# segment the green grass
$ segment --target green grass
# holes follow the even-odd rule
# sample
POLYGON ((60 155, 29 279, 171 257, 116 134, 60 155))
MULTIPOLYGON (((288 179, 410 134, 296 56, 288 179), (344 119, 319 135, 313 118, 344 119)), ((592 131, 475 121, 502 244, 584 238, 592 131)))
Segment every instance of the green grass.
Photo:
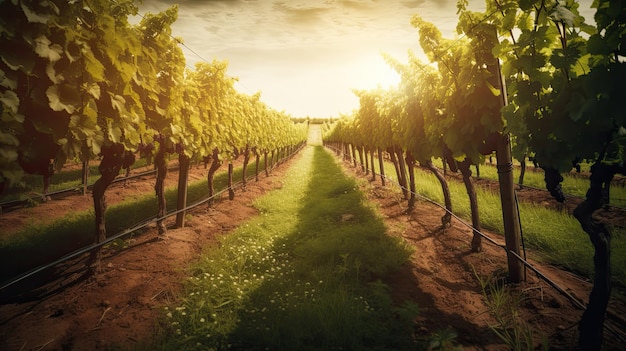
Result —
MULTIPOLYGON (((528 202, 520 201, 519 206, 523 237, 527 248, 533 249, 534 258, 556 265, 560 266, 589 278, 593 277, 593 255, 594 251, 588 236, 582 229, 578 221, 568 213, 556 211, 528 202)), ((481 224, 483 228, 491 230, 501 234, 504 233, 500 198, 499 193, 489 191, 476 187, 481 224)), ((626 255, 626 230, 619 228, 613 228, 612 253, 611 259, 613 282, 622 289, 626 288, 626 255)), ((441 187, 432 173, 421 169, 416 169, 416 193, 442 204, 444 203, 441 187)), ((465 187, 461 181, 449 181, 452 202, 453 212, 471 223, 471 215, 468 196, 465 187)), ((392 164, 388 162, 385 166, 386 175, 395 179, 395 171, 392 164)), ((471 239, 468 233, 468 248, 471 239)), ((484 169, 488 167, 481 167, 481 177, 484 169)))
POLYGON ((170 332, 162 337, 155 348, 170 350, 220 350, 224 349, 247 350, 363 350, 406 349, 412 345, 410 326, 416 311, 415 306, 393 307, 387 286, 378 280, 387 272, 396 268, 409 257, 410 252, 400 239, 387 236, 384 224, 371 208, 366 205, 354 179, 346 177, 330 155, 320 147, 309 147, 291 168, 283 183, 283 187, 256 200, 256 206, 262 213, 220 239, 220 244, 207 250, 192 268, 181 304, 166 311, 165 330, 170 332))
MULTIPOLYGON (((4 267, 0 275, 0 281, 4 281, 33 268, 48 263, 76 250, 94 243, 95 218, 93 209, 85 211, 71 213, 64 217, 56 219, 50 223, 30 225, 4 240, 0 241, 0 265, 4 267)), ((135 198, 130 198, 120 203, 109 206, 106 213, 107 234, 111 236, 127 228, 156 216, 158 209, 155 193, 147 193, 135 198)), ((191 204, 206 197, 208 193, 207 180, 201 180, 188 184, 188 192, 187 203, 191 204)), ((227 178, 226 167, 222 167, 214 180, 215 190, 225 189, 227 185, 227 178)), ((177 202, 177 187, 168 187, 166 191, 167 206, 170 211, 176 208, 177 202)), ((241 179, 242 173, 241 168, 236 168, 233 177, 236 181, 241 179)), ((248 176, 254 173, 254 166, 249 171, 248 176)), ((259 169, 264 165, 261 159, 259 169)))

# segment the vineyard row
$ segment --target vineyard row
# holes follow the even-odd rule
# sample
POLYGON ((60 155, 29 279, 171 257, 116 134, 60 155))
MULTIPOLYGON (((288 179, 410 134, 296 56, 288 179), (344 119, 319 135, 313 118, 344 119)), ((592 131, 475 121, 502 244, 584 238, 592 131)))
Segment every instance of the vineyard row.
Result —
MULTIPOLYGON (((483 163, 485 156, 496 155, 507 249, 519 256, 521 242, 512 171, 514 156, 524 167, 526 158, 532 157, 545 172, 546 187, 557 202, 566 201, 561 185, 563 173, 582 162, 591 163, 588 192, 572 213, 589 237, 594 249, 594 285, 587 308, 579 324, 579 348, 587 350, 600 350, 602 343, 605 311, 611 294, 611 228, 592 216, 609 202, 609 188, 615 175, 626 174, 626 113, 622 106, 626 97, 623 83, 626 79, 626 7, 619 1, 599 0, 592 3, 596 10, 593 25, 580 16, 577 1, 537 0, 487 0, 484 13, 468 10, 468 1, 459 1, 457 5, 459 39, 445 39, 438 28, 415 14, 410 22, 418 31, 418 40, 429 62, 423 62, 410 52, 407 65, 387 56, 388 61, 401 76, 401 82, 395 88, 356 92, 360 100, 359 109, 326 126, 323 140, 362 161, 374 163, 373 153, 389 152, 410 208, 414 202, 414 170, 418 163, 430 170, 440 182, 447 210, 452 210, 449 190, 445 179, 431 161, 439 158, 453 172, 461 172, 469 196, 473 230, 472 251, 481 251, 480 218, 470 166, 483 163)), ((508 281, 517 282, 522 279, 521 266, 513 255, 508 254, 508 281)), ((451 219, 447 216, 442 219, 445 225, 451 219)))
POLYGON ((3 282, 0 286, 0 291, 4 291, 15 285, 30 278, 35 277, 39 274, 73 259, 95 251, 100 249, 106 245, 139 231, 151 225, 162 222, 168 218, 176 216, 177 220, 182 216, 184 218, 185 213, 194 208, 204 205, 212 206, 227 193, 230 200, 234 199, 235 190, 239 188, 245 190, 247 183, 251 180, 259 181, 259 174, 264 173, 266 177, 269 176, 270 169, 274 168, 289 160, 303 148, 305 144, 300 144, 278 158, 272 158, 264 165, 262 161, 256 160, 254 174, 249 175, 242 170, 241 180, 234 182, 233 177, 234 172, 232 168, 228 170, 228 182, 226 187, 211 194, 197 200, 190 204, 177 204, 177 209, 168 211, 163 215, 155 215, 133 224, 115 234, 108 236, 103 241, 83 247, 76 248, 72 251, 62 256, 21 273, 3 282), (263 165, 263 170, 259 169, 259 165, 263 165))

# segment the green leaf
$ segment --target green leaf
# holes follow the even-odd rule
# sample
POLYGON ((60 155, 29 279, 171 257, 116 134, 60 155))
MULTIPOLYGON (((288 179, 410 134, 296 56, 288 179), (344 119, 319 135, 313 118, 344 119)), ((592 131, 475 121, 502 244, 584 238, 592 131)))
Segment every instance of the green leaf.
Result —
POLYGON ((83 56, 85 60, 85 71, 91 75, 93 80, 97 82, 101 81, 105 81, 105 77, 104 75, 105 69, 101 62, 96 58, 92 50, 87 45, 83 50, 83 56))
POLYGON ((130 82, 133 77, 134 76, 136 71, 135 66, 129 63, 125 62, 119 62, 119 73, 121 77, 123 82, 130 82))
POLYGON ((520 0, 519 2, 519 6, 522 11, 530 11, 532 8, 535 1, 533 0, 520 0))
POLYGON ((564 23, 569 27, 573 26, 575 21, 576 17, 571 11, 564 6, 562 6, 558 2, 553 11, 550 15, 555 21, 564 23))
POLYGON ((592 99, 585 99, 583 95, 578 94, 574 94, 574 98, 570 98, 568 104, 569 116, 572 121, 576 122, 580 120, 584 114, 586 109, 584 106, 589 106, 594 103, 592 99))
POLYGON ((70 114, 74 113, 80 103, 80 96, 78 90, 68 84, 52 85, 46 90, 46 94, 49 100, 49 105, 52 110, 57 111, 65 111, 70 114))
POLYGON ((125 130, 124 131, 125 143, 127 147, 127 149, 135 149, 141 142, 140 133, 132 126, 127 126, 125 130))
POLYGON ((120 113, 122 113, 126 111, 125 104, 126 102, 123 96, 119 95, 111 95, 110 98, 112 107, 118 111, 120 113))
POLYGON ((94 136, 98 133, 99 129, 97 125, 96 116, 95 112, 90 108, 86 108, 83 110, 83 114, 75 114, 70 117, 69 125, 69 129, 73 134, 81 139, 86 139, 90 138, 94 136))
POLYGON ((587 44, 587 49, 589 53, 593 54, 602 55, 606 55, 610 54, 611 50, 608 46, 603 38, 598 33, 589 37, 587 44))
POLYGON ((502 29, 505 30, 510 30, 514 28, 515 27, 515 23, 517 11, 513 10, 506 11, 506 12, 502 22, 502 29))
POLYGON ((17 114, 18 109, 20 102, 19 98, 15 92, 8 90, 2 94, 0 98, 0 102, 3 104, 3 108, 9 109, 13 114, 17 114))
POLYGON ((84 107, 82 112, 84 116, 89 123, 85 123, 85 126, 95 126, 97 125, 97 121, 98 113, 96 104, 94 100, 90 100, 84 107))
POLYGON ((123 135, 121 128, 115 125, 112 119, 107 119, 107 132, 108 140, 114 143, 120 143, 123 135))
POLYGON ((90 148, 91 148, 93 155, 100 155, 101 153, 101 149, 104 143, 104 139, 103 135, 98 135, 93 138, 89 139, 87 139, 87 143, 90 148))
MULTIPOLYGON (((30 5, 25 2, 21 2, 20 4, 23 11, 29 23, 38 23, 45 24, 50 20, 51 14, 49 13, 38 13, 33 10, 28 6, 30 5)), ((46 4, 45 2, 42 4, 46 4)))
MULTIPOLYGON (((0 86, 4 88, 6 88, 10 90, 15 90, 17 87, 17 82, 15 78, 11 78, 5 74, 8 72, 4 72, 1 68, 0 70, 0 86)), ((13 77, 16 74, 12 74, 13 77)))
POLYGON ((99 85, 97 83, 93 83, 84 87, 84 88, 88 94, 92 96, 95 100, 100 99, 101 94, 101 90, 99 85))
POLYGON ((16 161, 18 156, 18 154, 16 150, 12 148, 0 147, 0 161, 2 161, 2 163, 11 163, 16 161))
POLYGON ((62 47, 57 44, 52 44, 48 38, 44 36, 41 36, 35 39, 35 43, 34 50, 40 57, 49 59, 51 62, 55 62, 59 60, 63 51, 62 47))
POLYGON ((550 62, 555 68, 560 69, 566 69, 570 66, 568 66, 567 57, 563 54, 563 50, 562 49, 558 49, 553 51, 553 53, 550 59, 550 62))
POLYGON ((53 62, 51 62, 46 65, 46 74, 49 79, 55 84, 63 83, 61 82, 65 81, 65 79, 62 74, 64 72, 58 73, 57 74, 57 70, 56 70, 53 62))
POLYGON ((33 48, 28 45, 25 40, 13 40, 6 44, 12 49, 10 50, 3 50, 0 52, 0 56, 3 62, 11 69, 16 71, 21 68, 24 72, 29 73, 33 70, 37 57, 33 50, 33 48))
POLYGON ((7 145, 18 146, 19 144, 19 140, 13 135, 9 133, 5 133, 1 131, 0 132, 0 143, 3 144, 7 145))
POLYGON ((536 82, 540 83, 541 88, 542 87, 549 87, 553 79, 553 75, 550 72, 546 71, 538 71, 540 72, 536 72, 533 76, 533 80, 536 82))
POLYGON ((58 152, 56 156, 53 161, 53 164, 54 168, 56 171, 60 171, 66 163, 68 158, 67 157, 66 153, 62 152, 58 152))
POLYGON ((579 25, 582 32, 583 32, 591 36, 597 33, 597 29, 595 26, 585 23, 583 23, 579 25))
POLYGON ((494 96, 500 96, 501 94, 501 90, 493 86, 489 81, 485 80, 485 83, 486 85, 494 96))

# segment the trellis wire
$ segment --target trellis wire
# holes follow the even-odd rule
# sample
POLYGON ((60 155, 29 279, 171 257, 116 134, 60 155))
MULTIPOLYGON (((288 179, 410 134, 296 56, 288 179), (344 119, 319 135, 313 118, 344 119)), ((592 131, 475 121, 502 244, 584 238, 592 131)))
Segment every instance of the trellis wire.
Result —
MULTIPOLYGON (((505 245, 500 244, 493 239, 477 229, 441 204, 429 198, 416 193, 404 187, 392 178, 377 173, 372 169, 367 168, 365 169, 372 172, 380 177, 384 177, 386 181, 415 196, 422 200, 430 203, 442 209, 453 217, 463 225, 475 232, 492 244, 503 249, 507 254, 510 253, 517 259, 527 267, 539 275, 541 279, 545 280, 546 282, 565 295, 578 307, 584 309, 584 305, 561 287, 546 276, 525 259, 514 252, 507 249, 505 245)), ((339 150, 333 147, 326 146, 338 152, 339 150)))
MULTIPOLYGON (((474 232, 479 234, 483 238, 494 245, 503 249, 505 253, 510 254, 522 263, 526 267, 533 271, 539 278, 547 283, 551 286, 558 292, 567 298, 576 307, 582 310, 586 310, 586 306, 562 287, 548 277, 524 258, 520 256, 516 253, 507 249, 505 245, 500 244, 485 234, 475 228, 457 215, 450 211, 444 206, 431 199, 411 191, 411 190, 404 187, 392 178, 376 173, 373 168, 363 167, 368 171, 372 172, 380 177, 383 177, 392 184, 397 186, 402 190, 404 190, 413 195, 442 209, 453 217, 463 225, 469 228, 474 232)), ((625 340, 621 333, 611 326, 606 324, 602 327, 624 342, 625 340)), ((327 145, 324 146, 331 149, 340 154, 342 151, 334 147, 327 145)), ((607 311, 608 316, 613 314, 609 311, 607 311)), ((517 204, 517 195, 516 193, 515 200, 517 204)))
MULTIPOLYGON (((209 201, 217 198, 230 189, 236 189, 242 186, 243 181, 237 181, 231 188, 227 187, 219 191, 213 195, 200 200, 182 209, 170 211, 165 215, 161 217, 153 217, 138 223, 112 236, 107 238, 101 242, 87 246, 72 252, 54 261, 37 267, 8 280, 0 286, 0 291, 38 273, 84 254, 143 228, 149 225, 199 206, 209 201)), ((290 158, 302 149, 302 145, 288 156, 284 159, 290 158)), ((253 179, 251 175, 248 179, 253 179)))

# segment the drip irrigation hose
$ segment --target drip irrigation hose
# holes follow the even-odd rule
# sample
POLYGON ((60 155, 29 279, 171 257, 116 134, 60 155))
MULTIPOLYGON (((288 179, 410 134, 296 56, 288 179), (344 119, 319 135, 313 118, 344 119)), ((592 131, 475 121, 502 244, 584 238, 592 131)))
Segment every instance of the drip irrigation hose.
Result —
MULTIPOLYGON (((585 196, 580 196, 568 194, 564 194, 565 198, 568 199, 579 199, 583 200, 586 199, 585 196)), ((524 189, 525 188, 531 189, 544 192, 548 192, 548 190, 528 185, 522 185, 524 189)), ((619 209, 626 209, 626 207, 617 205, 607 204, 603 205, 610 208, 611 207, 619 209)), ((482 177, 477 177, 475 178, 490 181, 494 181, 493 179, 482 177)), ((617 199, 621 200, 625 199, 619 198, 617 199)), ((442 169, 437 167, 437 168, 441 170, 442 169)))
MULTIPOLYGON (((81 184, 79 186, 65 189, 58 190, 46 193, 39 194, 35 196, 31 196, 24 199, 6 201, 0 203, 0 210, 4 211, 11 208, 18 206, 23 205, 29 201, 34 201, 42 197, 47 196, 54 197, 66 193, 70 193, 78 191, 78 189, 83 187, 85 185, 81 184)), ((121 177, 116 177, 112 182, 112 184, 127 180, 149 175, 156 173, 156 170, 151 170, 131 175, 127 177, 123 176, 121 177)), ((168 169, 168 171, 172 171, 177 169, 179 167, 173 167, 168 169)), ((89 188, 93 186, 93 184, 88 184, 87 187, 89 188)))
MULTIPOLYGON (((411 191, 403 187, 397 182, 392 179, 385 176, 386 180, 402 189, 406 190, 411 194, 442 209, 456 219, 462 224, 474 232, 476 232, 482 237, 494 245, 503 249, 506 253, 510 253, 525 266, 525 279, 526 277, 526 268, 531 270, 542 280, 543 280, 551 286, 558 292, 567 298, 576 307, 582 310, 586 309, 585 305, 565 289, 549 278, 529 262, 527 261, 525 245, 520 220, 520 233, 522 242, 524 258, 520 256, 516 253, 508 250, 505 245, 499 244, 488 236, 480 231, 476 230, 473 226, 465 221, 442 205, 433 200, 411 191)), ((623 341, 626 341, 622 334, 612 326, 605 323, 603 327, 615 336, 623 341)), ((519 203, 517 198, 517 194, 515 191, 515 198, 519 219, 519 203)), ((607 311, 607 315, 611 316, 615 319, 620 319, 611 312, 607 311)), ((375 173, 373 169, 371 171, 375 173)))
MULTIPOLYGON (((141 229, 151 224, 175 215, 182 212, 192 209, 220 196, 230 189, 226 187, 213 195, 200 200, 188 206, 183 209, 170 211, 165 215, 161 217, 155 217, 148 219, 107 238, 101 242, 87 246, 72 252, 54 261, 37 267, 8 280, 0 286, 0 291, 38 273, 86 253, 103 246, 124 236, 141 229)), ((291 154, 284 159, 290 158, 301 150, 304 146, 300 146, 291 154)), ((243 181, 239 181, 234 184, 233 185, 232 189, 238 189, 243 183, 243 181)), ((246 178, 249 179, 253 179, 253 175, 246 178)))
MULTIPOLYGON (((498 243, 485 234, 478 230, 442 205, 431 199, 406 189, 405 189, 419 198, 436 206, 442 209, 456 219, 463 225, 475 232, 476 232, 489 242, 498 247, 502 248, 506 253, 510 253, 517 259, 527 267, 536 273, 541 279, 545 281, 560 293, 565 296, 577 307, 584 310, 587 307, 578 300, 563 288, 553 281, 527 261, 526 256, 526 252, 524 249, 524 257, 520 256, 516 253, 507 249, 506 246, 498 243)), ((398 183, 392 179, 386 178, 390 183, 394 184, 402 189, 403 187, 398 183)), ((333 149, 335 148, 329 147, 333 149)))

